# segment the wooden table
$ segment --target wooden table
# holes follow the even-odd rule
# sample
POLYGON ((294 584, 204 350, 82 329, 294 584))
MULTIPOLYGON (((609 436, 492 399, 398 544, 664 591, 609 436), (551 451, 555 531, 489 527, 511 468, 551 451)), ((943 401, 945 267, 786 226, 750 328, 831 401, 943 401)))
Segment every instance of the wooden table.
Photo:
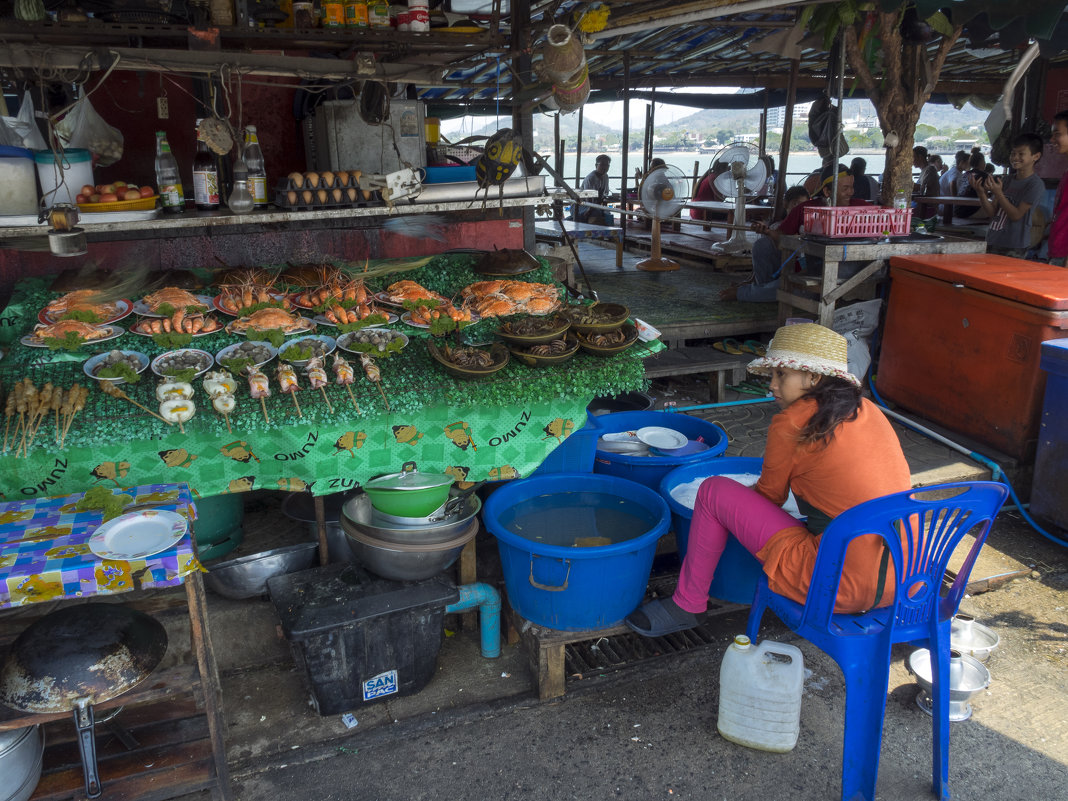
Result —
POLYGON ((953 218, 953 207, 957 206, 972 207, 977 208, 982 206, 980 199, 976 197, 941 196, 927 197, 914 196, 914 199, 927 205, 937 204, 943 207, 942 219, 944 224, 952 224, 953 218))
MULTIPOLYGON (((684 203, 684 208, 719 212, 727 214, 727 222, 732 222, 736 207, 736 203, 725 201, 697 201, 689 200, 684 203)), ((774 209, 772 205, 748 204, 744 206, 747 219, 764 219, 770 217, 774 209)))
MULTIPOLYGON (((225 747, 220 683, 208 627, 205 593, 189 530, 172 547, 151 556, 129 561, 102 559, 91 552, 88 541, 101 522, 100 511, 77 512, 73 506, 83 493, 0 504, 0 514, 7 522, 0 526, 0 608, 12 608, 58 600, 74 600, 151 588, 184 586, 193 661, 155 672, 138 686, 110 700, 92 705, 99 721, 107 711, 124 707, 119 738, 107 738, 103 722, 96 728, 99 769, 104 799, 163 800, 205 790, 226 801, 231 797, 225 747)), ((0 706, 0 731, 48 724, 42 777, 32 798, 36 801, 56 801, 84 798, 83 770, 72 741, 77 737, 70 713, 26 714, 0 706)), ((134 498, 128 506, 176 511, 191 520, 196 515, 187 485, 138 486, 114 491, 134 498)), ((30 623, 26 618, 0 614, 0 644, 13 639, 30 623)), ((136 593, 130 606, 144 606, 136 593)), ((147 602, 158 609, 162 600, 147 602)))
POLYGON ((783 235, 779 243, 785 258, 794 251, 822 259, 824 265, 819 275, 798 277, 784 270, 777 294, 780 326, 798 310, 816 315, 818 324, 832 327, 836 302, 882 272, 891 256, 942 253, 970 254, 986 252, 986 243, 982 241, 939 236, 932 236, 919 241, 904 241, 872 242, 868 240, 830 239, 783 235), (867 263, 859 272, 847 279, 839 280, 840 263, 848 261, 861 261, 867 263))
POLYGON ((616 242, 616 266, 621 269, 623 265, 623 245, 622 228, 617 226, 606 226, 577 222, 570 220, 564 220, 555 222, 541 222, 535 223, 535 235, 537 240, 563 244, 565 240, 565 234, 574 240, 589 239, 605 239, 616 242))

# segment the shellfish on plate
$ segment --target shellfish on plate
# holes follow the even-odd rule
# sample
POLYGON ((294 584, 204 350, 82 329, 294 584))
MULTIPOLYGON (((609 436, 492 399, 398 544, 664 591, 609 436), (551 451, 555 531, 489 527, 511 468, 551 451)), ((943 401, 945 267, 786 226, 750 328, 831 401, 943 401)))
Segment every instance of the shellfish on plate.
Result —
POLYGON ((226 327, 227 333, 246 334, 249 330, 260 331, 281 330, 285 333, 289 334, 313 330, 315 326, 314 322, 305 318, 278 308, 267 308, 256 311, 252 315, 233 320, 226 327))
POLYGON ((117 337, 123 333, 123 329, 117 326, 97 326, 74 320, 63 320, 55 323, 37 325, 31 333, 22 338, 21 343, 30 346, 45 347, 49 339, 64 340, 68 335, 73 334, 83 341, 100 341, 117 337))

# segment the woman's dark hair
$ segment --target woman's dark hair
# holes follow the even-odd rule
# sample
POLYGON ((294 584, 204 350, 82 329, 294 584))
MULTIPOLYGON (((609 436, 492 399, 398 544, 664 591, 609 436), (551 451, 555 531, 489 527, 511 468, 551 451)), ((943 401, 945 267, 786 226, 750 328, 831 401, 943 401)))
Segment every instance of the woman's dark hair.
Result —
POLYGON ((800 441, 804 444, 821 444, 825 446, 832 440, 839 424, 855 420, 859 412, 862 393, 861 389, 842 378, 827 376, 823 376, 804 396, 814 398, 818 407, 800 432, 800 441))

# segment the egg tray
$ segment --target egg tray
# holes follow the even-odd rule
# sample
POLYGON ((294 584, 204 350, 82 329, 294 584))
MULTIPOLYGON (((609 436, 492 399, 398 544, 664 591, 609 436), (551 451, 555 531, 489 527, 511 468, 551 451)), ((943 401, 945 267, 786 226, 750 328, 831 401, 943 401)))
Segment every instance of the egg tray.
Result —
POLYGON ((350 202, 347 198, 335 202, 331 197, 324 203, 320 203, 317 198, 311 203, 306 203, 300 198, 297 203, 290 203, 288 199, 288 192, 293 191, 300 193, 305 190, 295 190, 288 179, 279 184, 275 191, 274 205, 280 208, 291 211, 308 210, 317 210, 337 208, 357 208, 382 205, 380 194, 376 191, 372 191, 370 198, 365 199, 361 193, 356 200, 350 202))

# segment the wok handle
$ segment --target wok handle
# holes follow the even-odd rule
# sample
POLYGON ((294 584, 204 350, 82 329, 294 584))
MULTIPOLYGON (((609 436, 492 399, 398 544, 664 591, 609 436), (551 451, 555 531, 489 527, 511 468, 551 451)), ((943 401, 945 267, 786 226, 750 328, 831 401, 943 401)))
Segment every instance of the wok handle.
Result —
POLYGON ((79 699, 75 704, 73 711, 74 719, 78 735, 78 745, 82 763, 85 782, 85 790, 87 798, 96 798, 101 795, 102 789, 97 770, 97 760, 95 746, 94 717, 92 705, 85 699, 79 699))

